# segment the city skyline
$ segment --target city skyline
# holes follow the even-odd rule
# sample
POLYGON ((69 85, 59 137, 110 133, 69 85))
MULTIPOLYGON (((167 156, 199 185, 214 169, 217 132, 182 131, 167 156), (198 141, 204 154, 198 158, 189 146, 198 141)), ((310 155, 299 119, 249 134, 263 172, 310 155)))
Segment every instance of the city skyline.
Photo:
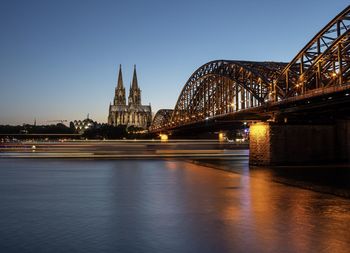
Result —
POLYGON ((298 0, 292 3, 276 1, 248 1, 243 2, 221 1, 215 2, 199 1, 168 3, 157 1, 146 2, 137 1, 125 3, 88 1, 62 2, 36 1, 28 3, 23 1, 14 1, 2 3, 0 28, 3 36, 0 46, 0 85, 1 89, 0 104, 0 124, 12 124, 33 123, 35 118, 40 125, 50 120, 61 119, 69 120, 82 119, 89 113, 91 118, 100 122, 107 122, 108 106, 113 97, 117 81, 119 64, 123 65, 124 86, 128 87, 132 77, 133 65, 136 64, 140 86, 142 90, 142 99, 145 104, 151 103, 153 112, 163 108, 173 109, 183 86, 192 73, 203 64, 209 61, 218 59, 289 62, 310 39, 332 18, 349 3, 341 0, 331 4, 327 1, 310 1, 306 3, 298 0))

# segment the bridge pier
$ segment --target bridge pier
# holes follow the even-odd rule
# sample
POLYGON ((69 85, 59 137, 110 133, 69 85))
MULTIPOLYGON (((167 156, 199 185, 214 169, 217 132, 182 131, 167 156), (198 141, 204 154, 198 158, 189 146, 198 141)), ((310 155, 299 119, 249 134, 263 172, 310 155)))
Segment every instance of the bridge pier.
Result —
POLYGON ((253 165, 267 165, 290 164, 315 164, 345 161, 349 161, 350 151, 350 120, 343 120, 331 125, 316 125, 304 124, 300 125, 285 124, 281 124, 269 122, 261 122, 250 125, 250 155, 249 162, 253 165))

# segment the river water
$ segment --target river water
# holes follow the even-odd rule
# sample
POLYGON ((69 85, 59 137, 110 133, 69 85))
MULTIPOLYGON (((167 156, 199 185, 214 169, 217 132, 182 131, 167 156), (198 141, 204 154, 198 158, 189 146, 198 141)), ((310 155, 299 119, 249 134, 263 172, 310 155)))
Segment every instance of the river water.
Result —
MULTIPOLYGON (((294 186, 288 182, 288 176, 277 175, 268 169, 260 170, 248 167, 246 160, 205 161, 205 164, 218 164, 221 169, 227 169, 233 172, 215 169, 203 165, 181 160, 80 160, 28 159, 0 159, 0 252, 163 252, 221 252, 350 252, 350 199, 326 193, 321 189, 329 189, 322 184, 312 183, 318 186, 317 191, 294 186)), ((292 176, 290 182, 297 181, 292 176)))

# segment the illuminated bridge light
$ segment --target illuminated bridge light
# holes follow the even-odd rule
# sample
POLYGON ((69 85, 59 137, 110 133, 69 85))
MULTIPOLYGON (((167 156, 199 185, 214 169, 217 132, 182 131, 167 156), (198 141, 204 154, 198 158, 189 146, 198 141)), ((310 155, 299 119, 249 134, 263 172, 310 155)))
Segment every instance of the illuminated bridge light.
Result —
POLYGON ((254 139, 260 139, 265 138, 268 130, 268 125, 267 125, 263 123, 254 123, 250 128, 250 133, 251 137, 254 137, 254 139))
POLYGON ((225 141, 226 137, 224 133, 223 132, 219 132, 219 136, 217 137, 219 137, 219 141, 221 142, 225 141))
POLYGON ((168 135, 164 134, 161 134, 159 135, 162 142, 164 142, 168 141, 168 135))

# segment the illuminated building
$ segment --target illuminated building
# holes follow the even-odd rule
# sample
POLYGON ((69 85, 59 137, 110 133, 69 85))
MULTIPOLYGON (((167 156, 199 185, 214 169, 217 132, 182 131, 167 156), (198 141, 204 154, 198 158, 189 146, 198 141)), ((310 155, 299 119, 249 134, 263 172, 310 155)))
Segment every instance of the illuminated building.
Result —
POLYGON ((125 90, 123 82, 121 66, 120 64, 117 86, 115 90, 115 94, 113 104, 110 104, 109 109, 108 124, 115 126, 122 125, 138 127, 146 129, 150 126, 152 118, 151 105, 141 105, 141 91, 138 85, 136 70, 135 64, 134 69, 132 82, 130 87, 128 100, 128 104, 126 104, 126 99, 125 90))
POLYGON ((73 121, 74 127, 76 131, 76 132, 81 133, 85 133, 83 132, 89 129, 95 128, 98 124, 88 117, 86 119, 82 120, 75 120, 73 121))

